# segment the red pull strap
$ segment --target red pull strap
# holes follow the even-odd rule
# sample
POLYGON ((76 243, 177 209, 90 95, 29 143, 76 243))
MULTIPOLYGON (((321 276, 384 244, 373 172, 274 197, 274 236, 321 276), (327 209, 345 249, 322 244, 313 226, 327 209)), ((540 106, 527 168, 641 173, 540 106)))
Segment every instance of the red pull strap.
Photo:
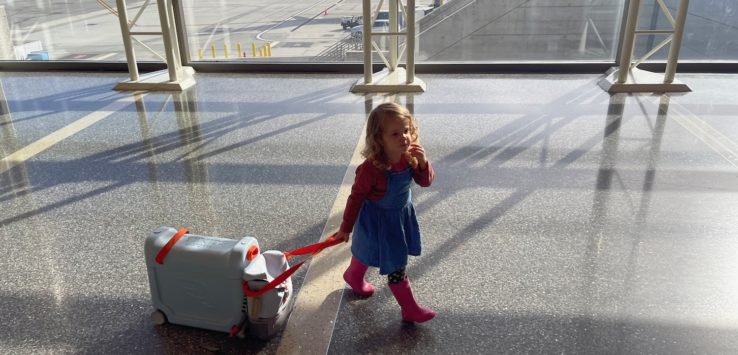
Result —
POLYGON ((172 248, 177 241, 185 234, 189 233, 187 229, 180 228, 176 234, 170 238, 170 239, 166 244, 159 252, 155 258, 156 263, 163 264, 164 259, 168 253, 172 248))
POLYGON ((301 261, 300 263, 296 264, 281 274, 259 290, 253 291, 249 287, 247 281, 243 281, 243 291, 246 296, 251 297, 256 297, 260 296, 270 290, 274 288, 283 282, 299 269, 305 261, 301 261))
MULTIPOLYGON (((247 281, 243 281, 242 285, 244 294, 249 297, 257 297, 276 287, 297 271, 307 259, 306 259, 288 269, 259 290, 253 291, 249 288, 247 281)), ((284 252, 285 257, 289 259, 294 256, 310 254, 311 257, 323 250, 327 248, 345 242, 342 240, 335 239, 336 233, 328 237, 325 241, 298 248, 289 252, 284 252)))
POLYGON ((294 250, 288 252, 284 252, 285 258, 289 259, 292 257, 297 255, 316 254, 325 249, 332 246, 339 244, 344 241, 335 239, 336 233, 334 234, 328 237, 325 241, 298 248, 294 250))

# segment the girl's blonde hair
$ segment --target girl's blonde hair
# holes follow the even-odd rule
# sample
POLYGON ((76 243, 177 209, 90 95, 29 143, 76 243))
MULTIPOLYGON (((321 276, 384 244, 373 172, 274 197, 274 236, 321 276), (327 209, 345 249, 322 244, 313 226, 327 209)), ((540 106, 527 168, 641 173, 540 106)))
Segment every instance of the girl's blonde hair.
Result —
MULTIPOLYGON (((389 120, 396 120, 409 124, 410 139, 411 143, 418 143, 418 128, 417 123, 413 115, 404 107, 395 103, 383 103, 372 110, 368 117, 365 142, 365 146, 361 154, 367 159, 371 160, 376 167, 382 170, 389 169, 389 162, 381 143, 383 129, 389 120)), ((407 161, 413 168, 417 168, 417 160, 406 151, 405 156, 407 161)))

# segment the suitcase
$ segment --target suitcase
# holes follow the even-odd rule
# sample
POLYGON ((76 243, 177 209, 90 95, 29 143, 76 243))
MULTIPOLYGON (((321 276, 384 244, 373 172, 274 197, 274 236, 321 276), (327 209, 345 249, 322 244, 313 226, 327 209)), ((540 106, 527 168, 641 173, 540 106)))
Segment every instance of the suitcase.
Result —
POLYGON ((235 240, 190 234, 184 229, 177 230, 169 227, 161 227, 150 234, 145 243, 145 255, 152 301, 155 310, 151 317, 155 324, 160 325, 167 322, 229 333, 235 325, 243 324, 245 319, 246 300, 243 294, 241 282, 244 270, 258 254, 258 243, 256 239, 248 236, 239 240, 235 240))
POLYGON ((283 328, 294 306, 294 298, 291 276, 307 259, 291 267, 287 260, 296 255, 314 255, 326 248, 343 242, 332 238, 288 252, 271 250, 261 253, 256 239, 248 236, 239 240, 235 240, 190 234, 187 230, 162 227, 149 234, 145 242, 145 255, 152 301, 155 310, 152 314, 152 321, 158 325, 169 323, 225 332, 243 337, 247 328, 252 336, 264 340, 271 338, 283 328))

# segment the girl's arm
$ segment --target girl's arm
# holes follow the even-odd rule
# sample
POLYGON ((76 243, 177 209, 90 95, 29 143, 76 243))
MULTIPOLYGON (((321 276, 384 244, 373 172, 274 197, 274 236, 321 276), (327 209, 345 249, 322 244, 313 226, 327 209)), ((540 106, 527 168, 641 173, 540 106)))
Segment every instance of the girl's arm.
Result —
POLYGON ((347 201, 343 216, 343 220, 336 238, 348 241, 348 236, 352 231, 360 210, 364 202, 367 198, 376 182, 376 177, 373 173, 376 169, 370 162, 366 161, 357 168, 355 180, 352 186, 352 191, 347 201))
POLYGON ((423 187, 427 187, 431 185, 433 181, 434 177, 434 172, 429 160, 427 158, 425 150, 422 145, 416 143, 412 143, 410 147, 409 152, 411 156, 417 159, 417 167, 413 171, 413 178, 415 182, 419 185, 423 187))
POLYGON ((417 169, 413 169, 413 179, 419 186, 423 187, 427 187, 431 185, 434 179, 434 171, 432 165, 430 161, 426 161, 426 166, 423 170, 419 165, 417 169))

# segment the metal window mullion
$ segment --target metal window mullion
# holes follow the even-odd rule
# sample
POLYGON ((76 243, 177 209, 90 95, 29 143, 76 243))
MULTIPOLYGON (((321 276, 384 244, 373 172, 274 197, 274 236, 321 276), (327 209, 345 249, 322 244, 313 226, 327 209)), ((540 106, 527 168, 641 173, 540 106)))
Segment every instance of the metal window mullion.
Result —
POLYGON ((128 18, 125 0, 116 0, 118 11, 118 16, 121 28, 124 47, 126 54, 128 69, 132 81, 137 81, 139 78, 139 74, 136 61, 135 54, 133 47, 132 38, 130 33, 130 29, 128 25, 128 18))
POLYGON ((372 46, 371 33, 371 25, 373 20, 371 14, 371 0, 363 0, 362 12, 363 16, 363 32, 362 36, 364 65, 363 69, 364 73, 364 82, 368 84, 372 83, 372 59, 371 50, 372 46))
POLYGON ((181 63, 184 66, 191 66, 191 59, 189 49, 188 37, 185 23, 184 15, 182 9, 182 4, 180 0, 172 0, 172 5, 174 13, 175 23, 176 30, 181 63))
POLYGON ((178 81, 178 73, 176 65, 174 65, 174 56, 172 48, 172 40, 169 23, 169 13, 167 9, 167 0, 157 0, 158 9, 159 11, 160 25, 162 29, 166 60, 170 81, 178 81))
POLYGON ((614 60, 616 66, 620 66, 620 54, 623 48, 623 42, 625 37, 625 33, 627 28, 627 17, 629 9, 630 0, 625 0, 620 19, 620 27, 619 31, 614 31, 613 40, 615 44, 613 49, 615 54, 614 60))
MULTIPOLYGON (((398 35, 394 35, 390 37, 390 49, 389 47, 390 65, 388 67, 390 71, 394 71, 397 69, 399 60, 398 53, 398 35)), ((389 8, 390 30, 391 33, 398 33, 399 31, 398 7, 398 0, 389 0, 389 8)))
POLYGON ((632 54, 634 49, 635 28, 637 27, 640 0, 630 0, 628 3, 628 15, 626 21, 626 29, 623 37, 619 63, 620 70, 618 72, 617 83, 624 83, 627 81, 627 77, 631 67, 632 54))
POLYGON ((406 52, 406 83, 410 84, 415 81, 415 49, 416 45, 415 30, 415 0, 407 0, 407 6, 410 10, 410 12, 406 12, 406 28, 405 26, 406 39, 404 49, 406 52))
POLYGON ((687 13, 689 1, 687 0, 681 0, 678 9, 674 32, 669 54, 667 60, 667 65, 665 71, 664 83, 673 83, 676 70, 677 61, 681 45, 687 13))
POLYGON ((180 53, 178 49, 178 41, 177 30, 175 25, 176 21, 173 9, 173 5, 172 0, 167 0, 167 8, 169 32, 171 37, 171 41, 170 45, 172 46, 173 64, 174 64, 178 80, 181 75, 182 66, 181 62, 180 53))

